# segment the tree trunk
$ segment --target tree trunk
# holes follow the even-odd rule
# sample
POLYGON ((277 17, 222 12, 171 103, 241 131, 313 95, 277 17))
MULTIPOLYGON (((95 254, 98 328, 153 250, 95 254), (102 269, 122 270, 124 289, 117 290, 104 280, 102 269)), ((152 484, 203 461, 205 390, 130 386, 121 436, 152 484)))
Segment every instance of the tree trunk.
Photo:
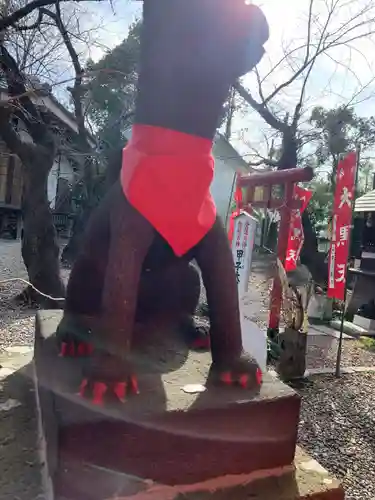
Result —
MULTIPOLYGON (((48 175, 52 165, 51 159, 42 154, 35 157, 40 161, 38 166, 24 164, 24 189, 22 207, 23 230, 22 245, 22 255, 28 274, 30 283, 43 293, 59 299, 63 298, 65 294, 64 286, 60 276, 59 263, 59 251, 53 219, 49 204, 47 192, 48 175)), ((61 306, 61 301, 50 300, 29 288, 21 295, 28 295, 28 300, 47 307, 54 307, 61 306)))
MULTIPOLYGON (((62 253, 61 259, 64 264, 72 265, 74 261, 79 253, 83 240, 85 228, 93 210, 97 204, 96 200, 91 200, 90 197, 93 193, 89 193, 89 198, 85 200, 84 205, 79 213, 75 216, 71 237, 68 243, 65 247, 62 253)), ((121 169, 122 157, 122 148, 111 150, 108 159, 108 164, 104 181, 102 197, 118 178, 121 169)))
POLYGON ((296 168, 298 163, 297 146, 296 131, 292 130, 289 126, 286 131, 284 131, 282 138, 282 153, 279 162, 278 170, 282 170, 287 169, 296 168))

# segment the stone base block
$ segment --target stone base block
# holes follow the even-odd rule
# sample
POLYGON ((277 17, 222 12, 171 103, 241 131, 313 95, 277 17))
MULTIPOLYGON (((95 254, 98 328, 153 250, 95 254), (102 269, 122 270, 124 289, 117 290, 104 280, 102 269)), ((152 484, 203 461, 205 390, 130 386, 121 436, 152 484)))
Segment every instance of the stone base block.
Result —
POLYGON ((182 388, 187 384, 205 384, 211 357, 206 353, 185 352, 183 346, 169 342, 156 354, 154 347, 140 360, 137 372, 141 394, 120 405, 97 407, 77 396, 82 366, 81 361, 59 358, 54 334, 62 312, 44 311, 37 314, 34 358, 39 411, 46 444, 46 460, 55 491, 62 498, 85 500, 103 500, 118 497, 144 499, 206 498, 206 496, 179 496, 177 485, 186 485, 188 495, 193 485, 206 485, 226 477, 240 478, 240 483, 273 470, 291 469, 295 454, 300 402, 298 395, 286 385, 265 374, 261 390, 255 393, 241 389, 208 385, 205 392, 197 394, 185 393, 182 388), (169 495, 153 496, 159 486, 169 495))

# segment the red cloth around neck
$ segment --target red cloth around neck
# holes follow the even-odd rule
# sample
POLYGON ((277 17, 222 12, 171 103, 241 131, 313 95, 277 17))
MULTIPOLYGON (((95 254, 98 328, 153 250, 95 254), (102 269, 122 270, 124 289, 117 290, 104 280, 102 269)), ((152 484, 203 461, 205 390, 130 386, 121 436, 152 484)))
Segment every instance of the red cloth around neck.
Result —
POLYGON ((210 140, 159 127, 138 124, 133 126, 131 139, 123 151, 123 158, 121 174, 121 182, 124 193, 131 205, 138 210, 167 241, 177 256, 182 256, 198 243, 213 226, 216 216, 216 208, 209 190, 214 170, 214 162, 211 152, 213 144, 210 140))

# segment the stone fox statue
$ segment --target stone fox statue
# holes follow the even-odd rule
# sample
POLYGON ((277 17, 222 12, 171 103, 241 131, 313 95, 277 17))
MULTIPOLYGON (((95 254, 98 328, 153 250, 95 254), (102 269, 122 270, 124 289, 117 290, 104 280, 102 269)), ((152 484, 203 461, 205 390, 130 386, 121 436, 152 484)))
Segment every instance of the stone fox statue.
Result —
POLYGON ((138 393, 137 379, 130 361, 136 316, 161 311, 147 310, 155 299, 155 309, 160 305, 182 321, 192 315, 198 299, 200 286, 199 277, 190 261, 194 258, 199 267, 207 294, 210 322, 211 374, 218 382, 253 387, 261 383, 261 373, 254 360, 243 353, 235 269, 227 235, 217 215, 210 193, 214 164, 211 152, 214 135, 231 85, 261 60, 269 34, 267 21, 259 8, 239 0, 144 0, 140 63, 135 115, 131 139, 123 152, 120 180, 114 184, 93 216, 88 228, 82 251, 73 268, 68 285, 64 317, 57 332, 62 348, 62 354, 87 354, 87 344, 81 341, 78 331, 91 331, 96 339, 88 374, 81 388, 81 393, 99 403, 108 392, 122 400, 127 393, 138 393))

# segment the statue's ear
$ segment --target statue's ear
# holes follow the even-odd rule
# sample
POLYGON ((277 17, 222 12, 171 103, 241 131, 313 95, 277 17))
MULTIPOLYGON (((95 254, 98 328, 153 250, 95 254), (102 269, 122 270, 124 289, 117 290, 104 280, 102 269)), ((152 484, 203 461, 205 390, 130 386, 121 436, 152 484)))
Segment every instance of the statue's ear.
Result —
POLYGON ((237 77, 244 75, 253 69, 260 61, 263 56, 265 51, 263 46, 267 41, 269 37, 269 26, 266 17, 260 8, 254 5, 249 5, 245 8, 249 9, 249 13, 247 17, 247 33, 243 36, 238 48, 238 60, 239 64, 237 77))

